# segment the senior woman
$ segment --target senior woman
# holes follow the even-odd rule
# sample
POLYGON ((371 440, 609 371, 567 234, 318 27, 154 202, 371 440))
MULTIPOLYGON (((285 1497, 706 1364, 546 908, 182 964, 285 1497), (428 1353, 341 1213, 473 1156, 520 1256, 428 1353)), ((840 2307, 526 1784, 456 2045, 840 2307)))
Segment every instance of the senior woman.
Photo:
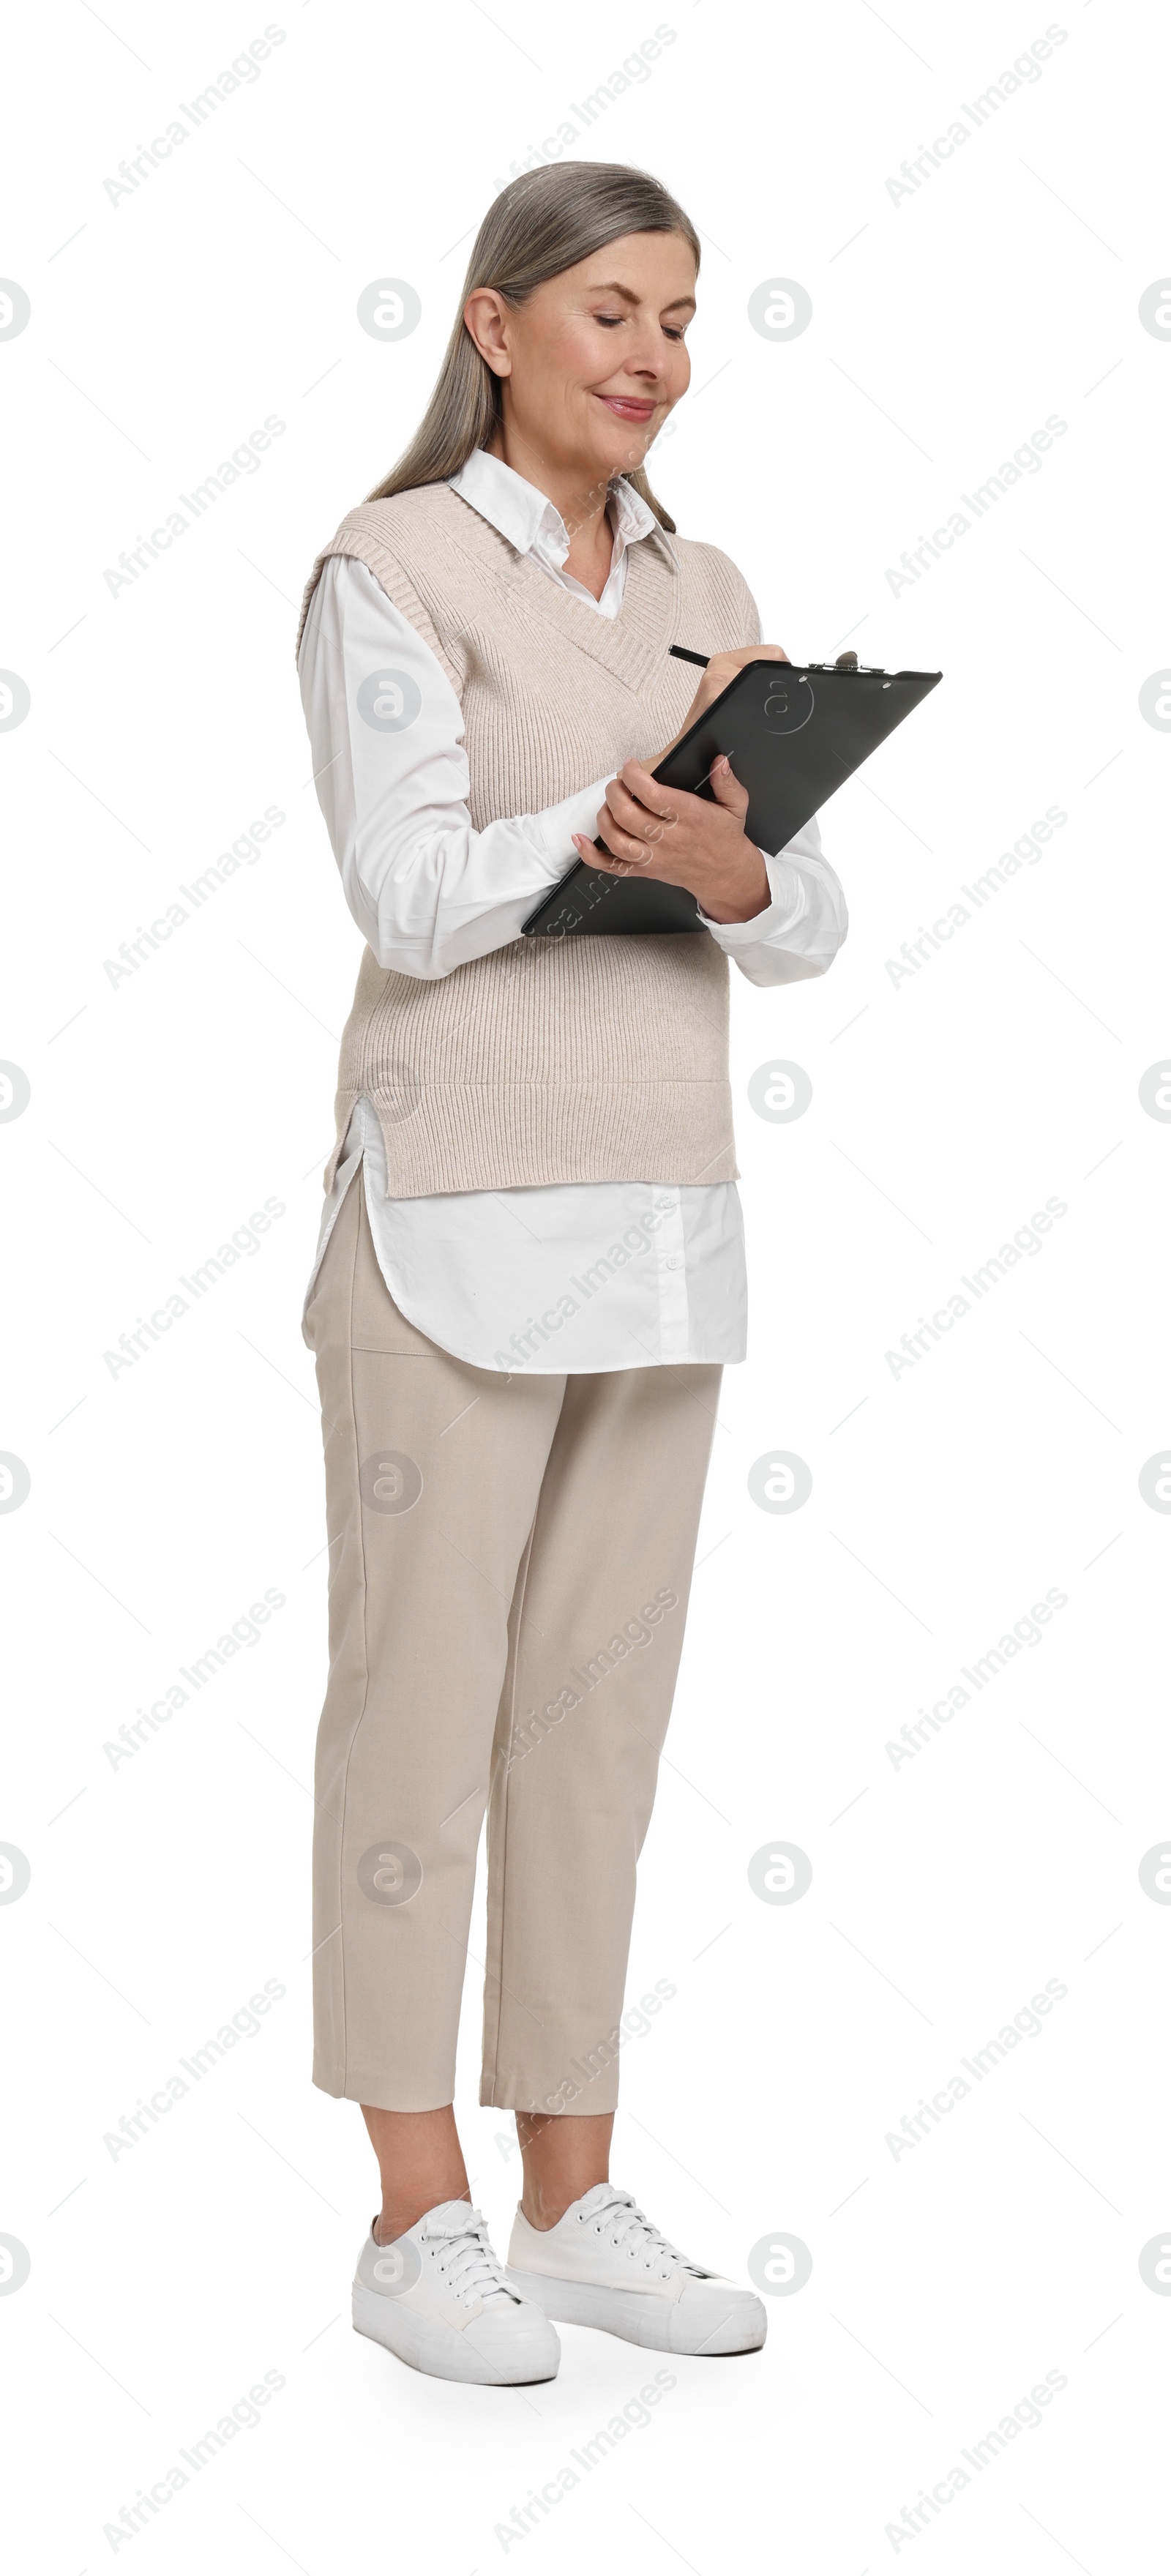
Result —
POLYGON ((488 210, 430 408, 402 461, 321 552, 306 590, 297 658, 319 796, 350 908, 367 942, 341 1053, 335 1148, 304 1326, 322 1392, 330 1554, 330 1671, 317 1751, 314 2082, 361 2105, 381 2171, 382 2203, 358 2260, 353 2323, 421 2371, 488 2385, 549 2378, 559 2365, 556 2319, 592 2326, 674 2354, 749 2351, 765 2340, 761 2301, 681 2253, 608 2174, 635 1877, 675 1684, 721 1368, 744 1357, 746 1292, 727 1061, 728 957, 758 986, 824 973, 846 933, 845 904, 813 823, 779 855, 745 838, 746 797, 724 761, 712 767, 713 801, 657 788, 655 762, 742 662, 768 652, 742 575, 714 546, 680 539, 641 467, 685 387, 700 253, 694 226, 658 181, 626 167, 564 164, 524 174, 488 210), (505 2268, 472 2206, 451 2102, 478 1839, 488 1813, 488 1888, 481 2102, 514 2109, 525 2179, 505 2268), (524 940, 521 927, 577 854, 689 888, 703 932, 524 940), (695 695, 672 642, 713 656, 695 695))

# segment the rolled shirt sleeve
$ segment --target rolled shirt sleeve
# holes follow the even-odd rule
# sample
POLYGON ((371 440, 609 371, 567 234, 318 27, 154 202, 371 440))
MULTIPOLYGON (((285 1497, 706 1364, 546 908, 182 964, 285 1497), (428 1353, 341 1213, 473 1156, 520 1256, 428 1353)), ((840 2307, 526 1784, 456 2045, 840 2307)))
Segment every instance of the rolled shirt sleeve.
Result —
POLYGON ((824 975, 847 935, 848 916, 842 885, 823 854, 817 820, 813 817, 778 855, 763 853, 772 900, 763 912, 742 924, 719 924, 700 914, 711 934, 750 982, 765 987, 824 975))

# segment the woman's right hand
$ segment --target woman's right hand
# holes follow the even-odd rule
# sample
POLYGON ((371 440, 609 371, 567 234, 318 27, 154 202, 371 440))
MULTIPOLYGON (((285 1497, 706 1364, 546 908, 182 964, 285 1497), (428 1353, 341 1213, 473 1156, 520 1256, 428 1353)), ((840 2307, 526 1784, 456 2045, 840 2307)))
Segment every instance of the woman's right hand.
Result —
POLYGON ((784 649, 775 645, 762 644, 718 653, 712 657, 701 674, 694 698, 682 725, 676 735, 646 766, 653 770, 703 713, 726 688, 739 670, 756 660, 767 659, 788 662, 790 658, 784 649))

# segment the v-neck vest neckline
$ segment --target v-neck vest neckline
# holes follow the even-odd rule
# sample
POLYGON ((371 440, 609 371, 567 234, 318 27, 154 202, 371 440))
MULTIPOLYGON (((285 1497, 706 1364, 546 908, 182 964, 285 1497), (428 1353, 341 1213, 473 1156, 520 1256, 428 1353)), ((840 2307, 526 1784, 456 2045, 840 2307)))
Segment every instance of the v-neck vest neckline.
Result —
POLYGON ((470 530, 455 522, 452 529, 452 546, 473 561, 481 560, 481 540, 488 540, 505 552, 515 566, 526 609, 630 688, 639 689, 668 649, 678 614, 679 566, 666 531, 660 529, 635 541, 628 549, 624 592, 616 617, 611 620, 558 584, 533 554, 519 550, 458 493, 450 497, 473 524, 470 530))

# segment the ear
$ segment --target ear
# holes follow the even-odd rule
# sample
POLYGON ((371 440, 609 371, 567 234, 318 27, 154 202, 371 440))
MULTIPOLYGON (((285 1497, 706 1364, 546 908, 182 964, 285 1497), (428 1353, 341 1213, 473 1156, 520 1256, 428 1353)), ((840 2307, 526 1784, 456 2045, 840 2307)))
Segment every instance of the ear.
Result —
POLYGON ((507 342, 507 307, 497 290, 485 287, 474 291, 465 305, 463 318, 466 327, 478 351, 495 374, 507 378, 513 369, 507 342))

